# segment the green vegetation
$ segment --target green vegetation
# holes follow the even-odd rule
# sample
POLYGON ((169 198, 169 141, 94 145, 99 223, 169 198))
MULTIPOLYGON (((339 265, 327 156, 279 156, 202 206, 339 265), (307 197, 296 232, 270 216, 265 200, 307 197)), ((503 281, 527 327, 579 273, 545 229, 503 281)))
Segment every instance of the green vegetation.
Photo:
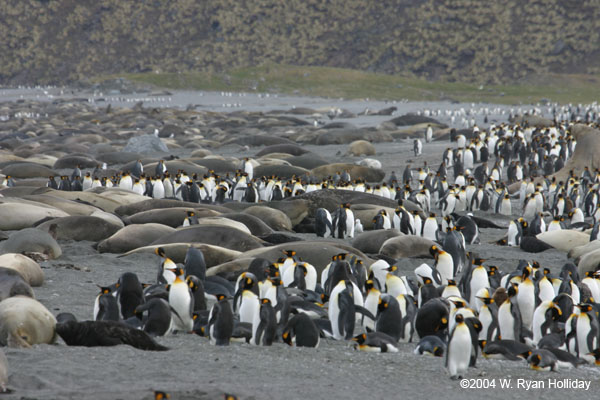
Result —
MULTIPOLYGON (((425 100, 448 100, 499 103, 504 104, 534 103, 544 99, 561 103, 576 102, 587 103, 600 100, 600 78, 592 76, 578 75, 548 75, 544 79, 538 78, 535 82, 507 85, 479 85, 451 82, 431 82, 424 79, 412 78, 327 67, 305 67, 273 65, 258 67, 234 69, 226 73, 162 73, 126 74, 118 75, 135 82, 149 84, 163 88, 226 91, 266 92, 328 97, 359 98, 425 100)), ((97 81, 118 76, 97 77, 97 81)))
MULTIPOLYGON (((231 79, 252 80, 252 74, 261 74, 265 67, 249 68, 264 65, 286 65, 331 67, 404 76, 405 80, 394 78, 392 88, 387 84, 390 78, 375 75, 363 82, 372 86, 357 88, 345 81, 338 83, 337 88, 350 96, 376 92, 385 97, 394 93, 396 82, 404 85, 405 97, 426 96, 438 97, 440 91, 471 92, 484 83, 484 94, 488 90, 521 96, 522 87, 488 86, 519 82, 530 82, 532 76, 555 76, 559 74, 599 75, 600 71, 600 8, 597 0, 401 0, 285 0, 210 0, 129 1, 117 0, 2 0, 0 4, 0 84, 24 84, 71 83, 85 81, 95 76, 128 73, 158 73, 177 74, 166 80, 172 85, 179 84, 182 73, 186 80, 207 79, 206 85, 220 85, 229 70, 231 79), (445 83, 427 84, 424 80, 414 81, 414 77, 445 83), (464 88, 451 82, 468 83, 464 88), (203 71, 196 79, 194 71, 203 71)), ((287 73, 256 85, 280 85, 282 90, 304 77, 287 73)), ((550 82, 530 87, 532 97, 538 97, 538 86, 551 86, 550 82)), ((325 80, 330 81, 336 76, 332 72, 325 80)))

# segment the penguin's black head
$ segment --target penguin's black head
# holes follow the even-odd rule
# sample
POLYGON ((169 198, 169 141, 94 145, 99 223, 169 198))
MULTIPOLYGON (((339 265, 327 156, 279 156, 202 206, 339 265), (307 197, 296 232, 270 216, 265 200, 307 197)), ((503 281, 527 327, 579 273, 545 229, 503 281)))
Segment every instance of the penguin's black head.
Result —
MULTIPOLYGON (((527 359, 528 362, 534 366, 538 366, 541 361, 541 356, 538 354, 532 354, 534 355, 530 355, 527 359)), ((529 353, 531 353, 530 351, 529 353)))
POLYGON ((514 283, 511 283, 511 285, 508 289, 507 291, 508 297, 512 297, 517 295, 518 291, 518 285, 514 283))
POLYGON ((592 305, 587 303, 582 303, 575 306, 579 308, 580 308, 581 312, 588 312, 593 310, 592 305))
POLYGON ((224 294, 216 294, 215 296, 218 301, 222 301, 227 299, 227 296, 224 294))
POLYGON ((234 395, 230 394, 224 394, 224 400, 238 400, 238 397, 234 395))
POLYGON ((291 257, 292 257, 297 253, 293 250, 284 250, 283 252, 286 256, 291 257))
POLYGON ((438 250, 437 246, 433 245, 432 245, 429 250, 429 251, 431 255, 431 256, 435 257, 438 252, 438 250))
POLYGON ((367 337, 366 333, 362 333, 352 338, 352 340, 357 342, 359 345, 364 344, 367 338, 367 337))
POLYGON ((456 314, 455 318, 455 322, 458 323, 463 323, 464 321, 464 316, 462 314, 458 313, 459 314, 456 314))
POLYGON ((289 330, 285 330, 282 334, 282 338, 284 342, 290 346, 292 346, 292 338, 289 330))
POLYGON ((455 286, 457 285, 455 280, 450 279, 446 280, 448 281, 448 284, 446 285, 451 286, 455 286))
POLYGON ((367 293, 372 289, 374 288, 374 281, 371 279, 370 279, 365 282, 365 290, 367 293))
POLYGON ((170 399, 170 394, 167 393, 163 391, 154 391, 154 399, 157 400, 161 400, 170 399))
POLYGON ((271 264, 266 268, 265 269, 266 275, 273 278, 274 277, 279 277, 280 274, 279 269, 275 264, 271 264))
POLYGON ((195 212, 193 211, 187 211, 187 213, 188 217, 192 217, 195 216, 195 212))
POLYGON ((378 311, 381 312, 385 311, 389 306, 389 302, 381 296, 379 299, 378 304, 378 311))
POLYGON ((159 255, 161 257, 165 257, 165 252, 164 248, 160 247, 159 247, 155 249, 155 254, 159 255))

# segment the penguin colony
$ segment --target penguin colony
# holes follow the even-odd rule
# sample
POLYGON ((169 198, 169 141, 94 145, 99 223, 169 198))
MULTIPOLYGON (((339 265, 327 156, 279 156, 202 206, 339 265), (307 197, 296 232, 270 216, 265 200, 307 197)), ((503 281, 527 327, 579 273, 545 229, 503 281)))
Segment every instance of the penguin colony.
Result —
MULTIPOLYGON (((463 377, 476 363, 480 353, 485 357, 524 360, 532 369, 551 370, 576 367, 582 364, 600 364, 600 274, 597 269, 582 272, 572 264, 565 264, 556 276, 535 260, 523 260, 511 270, 502 271, 466 247, 480 243, 479 227, 494 225, 479 214, 510 216, 520 212, 521 216, 508 224, 506 237, 498 240, 497 245, 518 246, 532 252, 545 250, 547 243, 537 237, 546 231, 590 231, 590 241, 596 240, 600 222, 598 209, 599 171, 587 167, 579 176, 572 172, 562 181, 550 176, 564 168, 576 150, 577 142, 571 134, 571 122, 558 120, 548 129, 516 124, 491 125, 487 130, 477 127, 450 134, 450 146, 443 152, 438 169, 406 167, 400 179, 393 172, 387 180, 375 184, 352 178, 349 170, 342 170, 324 179, 303 175, 287 180, 272 176, 255 177, 253 159, 244 158, 235 175, 220 176, 212 171, 203 176, 169 171, 163 159, 150 174, 139 159, 133 167, 109 178, 102 173, 106 165, 84 173, 78 165, 70 176, 48 177, 47 188, 63 191, 87 191, 102 187, 116 187, 156 199, 176 199, 197 204, 252 203, 277 201, 327 189, 367 193, 398 202, 393 214, 383 208, 373 215, 373 230, 392 230, 432 241, 429 252, 434 261, 416 267, 413 274, 399 275, 395 260, 383 256, 369 265, 353 252, 339 252, 325 265, 312 265, 297 255, 292 241, 277 259, 254 258, 247 270, 230 280, 218 275, 209 275, 202 250, 190 246, 181 265, 172 261, 163 247, 155 246, 157 270, 155 281, 142 283, 135 273, 125 272, 112 283, 103 282, 94 302, 92 321, 111 321, 154 337, 172 334, 196 334, 218 346, 227 346, 234 340, 265 347, 279 341, 297 347, 317 347, 322 340, 348 341, 358 350, 373 352, 397 352, 402 343, 415 343, 414 353, 445 358, 444 365, 452 378, 463 377)), ((347 201, 334 209, 317 208, 311 232, 322 238, 350 239, 365 229, 347 201)), ((64 330, 75 321, 73 315, 59 315, 57 332, 69 344, 68 335, 64 330)), ((180 226, 199 225, 199 217, 188 211, 180 226)), ((431 125, 422 137, 426 145, 434 140, 431 125)), ((422 153, 423 143, 418 138, 414 142, 415 157, 422 153)), ((2 185, 15 188, 15 179, 7 175, 2 185)), ((151 343, 145 349, 165 350, 151 343)))

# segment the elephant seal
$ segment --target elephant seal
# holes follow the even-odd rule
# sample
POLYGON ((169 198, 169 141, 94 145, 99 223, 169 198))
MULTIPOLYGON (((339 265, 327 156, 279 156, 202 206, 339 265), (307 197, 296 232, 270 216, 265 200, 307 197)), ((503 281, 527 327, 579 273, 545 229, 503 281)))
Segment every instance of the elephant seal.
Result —
POLYGON ((596 271, 600 265, 600 249, 598 249, 587 253, 581 256, 577 265, 580 278, 581 277, 585 277, 586 272, 591 271, 596 271))
POLYGON ((11 202, 8 202, 0 204, 0 230, 18 230, 32 227, 36 222, 48 217, 55 218, 66 217, 69 215, 63 211, 50 207, 44 207, 41 203, 40 205, 26 204, 11 202))
MULTIPOLYGON (((346 190, 322 189, 313 192, 305 193, 299 196, 291 197, 281 202, 294 202, 300 200, 306 201, 309 216, 314 216, 318 208, 325 208, 329 210, 333 210, 337 208, 342 204, 346 203, 355 204, 371 204, 394 209, 398 206, 398 201, 389 199, 380 196, 371 194, 346 190)), ((409 200, 404 200, 403 205, 409 212, 414 210, 418 211, 423 218, 425 215, 419 206, 409 200)))
POLYGON ((292 231, 292 223, 289 217, 283 212, 279 210, 266 206, 252 206, 245 209, 244 212, 245 213, 252 215, 260 219, 271 228, 276 231, 292 231))
POLYGON ((70 200, 54 196, 50 194, 38 194, 34 195, 28 195, 22 196, 23 199, 45 204, 49 206, 63 211, 69 215, 90 215, 97 211, 100 211, 100 208, 91 205, 85 204, 79 201, 70 200))
POLYGON ((97 251, 101 253, 123 253, 141 247, 148 245, 158 239, 176 231, 174 228, 162 224, 154 223, 147 223, 145 224, 136 224, 128 225, 119 230, 109 237, 99 242, 96 247, 97 251))
POLYGON ((297 156, 286 157, 285 160, 289 162, 293 166, 304 168, 310 170, 330 163, 315 153, 310 152, 297 156))
POLYGON ((198 218, 198 225, 203 226, 226 226, 237 229, 249 235, 252 235, 250 230, 243 223, 233 220, 219 216, 213 217, 198 218))
POLYGON ((238 251, 245 251, 262 247, 263 243, 260 239, 231 227, 225 226, 214 226, 209 225, 205 226, 193 226, 184 228, 168 234, 155 240, 151 245, 156 246, 171 243, 203 243, 215 245, 238 251))
POLYGON ((600 249, 600 240, 595 240, 580 246, 578 246, 572 249, 568 252, 568 257, 570 258, 577 259, 590 252, 600 249))
POLYGON ((11 297, 19 295, 34 298, 34 294, 32 288, 16 270, 3 267, 0 267, 0 301, 4 300, 11 297))
POLYGON ((273 153, 286 153, 294 156, 298 156, 308 152, 309 151, 301 147, 296 144, 290 143, 283 143, 281 144, 277 144, 266 146, 255 155, 256 159, 257 158, 273 153))
MULTIPOLYGON (((169 244, 164 244, 160 246, 164 249, 167 257, 177 263, 184 263, 187 251, 191 247, 197 248, 203 252, 204 257, 207 267, 218 265, 232 260, 240 256, 242 253, 237 251, 214 245, 199 243, 173 243, 169 244)), ((125 257, 133 254, 142 253, 155 254, 156 246, 144 246, 129 251, 117 257, 125 257)))
POLYGON ((49 176, 57 175, 57 172, 43 165, 35 163, 29 162, 17 162, 5 166, 1 169, 3 174, 8 175, 18 179, 35 178, 41 177, 46 178, 49 176))
POLYGON ((258 237, 268 235, 273 233, 273 229, 272 229, 264 222, 259 218, 253 215, 245 213, 229 213, 220 215, 225 218, 243 223, 250 231, 251 234, 258 237))
POLYGON ((36 344, 50 344, 55 342, 56 336, 55 328, 56 320, 54 316, 40 303, 36 300, 25 296, 14 296, 0 302, 0 345, 14 347, 30 347, 36 344))
POLYGON ((56 324, 56 332, 65 342, 68 346, 84 346, 88 347, 103 346, 112 346, 126 344, 142 350, 161 351, 169 350, 168 348, 157 343, 145 332, 130 326, 122 322, 101 320, 103 321, 84 321, 80 322, 70 320, 56 324))
POLYGON ((357 249, 367 254, 375 254, 379 253, 380 248, 385 241, 391 238, 404 235, 402 233, 394 229, 387 229, 385 230, 376 230, 362 233, 355 237, 352 242, 352 246, 357 249))
POLYGON ((212 267, 207 270, 206 275, 211 276, 219 275, 229 280, 233 280, 241 273, 248 270, 249 266, 255 258, 240 258, 234 260, 217 265, 212 267))
POLYGON ((55 259, 61 256, 62 252, 61 248, 54 238, 52 237, 50 233, 34 228, 26 228, 11 234, 8 239, 0 243, 0 254, 11 253, 41 253, 52 259, 55 259))
POLYGON ((394 237, 387 240, 383 243, 379 251, 380 254, 394 259, 405 258, 431 258, 430 250, 431 246, 436 245, 436 243, 428 239, 412 235, 403 235, 405 236, 394 237))
POLYGON ((348 150, 348 154, 350 154, 357 157, 363 155, 368 156, 377 154, 376 153, 375 147, 369 142, 365 140, 358 140, 350 143, 348 150))
POLYGON ((21 254, 13 253, 8 253, 0 256, 0 267, 9 268, 17 271, 30 286, 37 287, 42 285, 44 281, 44 274, 39 264, 30 258, 21 254))
POLYGON ((198 218, 218 216, 220 212, 204 208, 172 207, 174 208, 159 209, 155 209, 139 212, 124 218, 127 223, 136 224, 156 223, 176 228, 181 226, 189 211, 193 211, 198 218))
POLYGON ((75 155, 66 155, 56 160, 54 164, 53 168, 57 170, 64 169, 72 169, 78 166, 81 168, 92 168, 96 167, 99 163, 98 161, 90 157, 75 155))
POLYGON ((369 230, 373 229, 373 220, 379 211, 380 210, 385 210, 391 221, 394 214, 394 209, 389 207, 385 207, 369 204, 354 204, 350 207, 353 212, 355 219, 359 219, 365 230, 369 230))
POLYGON ((334 175, 338 172, 348 171, 352 179, 362 179, 368 182, 380 182, 385 178, 385 173, 383 170, 366 167, 353 164, 339 163, 334 163, 321 166, 311 170, 311 175, 320 180, 334 175))
POLYGON ((108 222, 104 219, 92 216, 70 216, 66 217, 52 219, 37 226, 37 228, 47 232, 51 225, 56 225, 56 238, 60 240, 91 241, 97 242, 105 239, 117 232, 120 228, 113 224, 108 222))
POLYGON ((231 212, 228 208, 221 206, 188 202, 184 202, 174 199, 149 199, 139 202, 125 205, 118 207, 114 210, 117 215, 122 216, 130 216, 140 212, 156 209, 164 209, 176 207, 182 207, 195 209, 196 208, 200 208, 208 209, 223 213, 231 212))
POLYGON ((564 230, 559 230, 543 232, 536 236, 536 238, 548 244, 554 248, 564 252, 568 252, 574 248, 589 243, 590 234, 573 230, 562 229, 564 230))
POLYGON ((283 256, 285 250, 294 250, 301 259, 313 265, 319 274, 322 272, 333 256, 342 253, 348 253, 353 254, 362 259, 367 267, 373 262, 364 253, 340 241, 304 241, 302 242, 295 242, 282 244, 253 250, 242 253, 238 258, 254 258, 258 257, 267 259, 273 262, 283 256))

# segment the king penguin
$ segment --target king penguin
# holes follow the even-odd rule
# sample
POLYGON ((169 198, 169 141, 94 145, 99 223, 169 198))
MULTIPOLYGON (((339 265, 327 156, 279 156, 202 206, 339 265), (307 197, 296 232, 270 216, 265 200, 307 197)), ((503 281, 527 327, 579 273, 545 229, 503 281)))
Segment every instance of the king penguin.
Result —
POLYGON ((331 215, 327 209, 321 208, 317 208, 315 216, 315 232, 319 238, 320 237, 327 238, 332 235, 333 231, 332 219, 331 215))
POLYGON ((176 278, 170 286, 168 300, 174 315, 173 320, 173 327, 174 331, 191 332, 193 329, 193 314, 194 302, 192 296, 191 290, 185 280, 184 272, 182 268, 178 268, 172 271, 176 274, 176 278))
POLYGON ((290 346, 294 344, 298 347, 318 347, 320 340, 319 330, 311 318, 307 315, 303 313, 299 313, 289 320, 282 334, 282 340, 290 346))
POLYGON ((500 338, 504 340, 513 340, 520 341, 521 339, 522 324, 521 313, 517 301, 517 284, 512 284, 508 290, 508 298, 499 306, 498 315, 498 321, 500 338))
POLYGON ((211 343, 215 344, 218 346, 225 346, 229 345, 233 330, 234 321, 233 314, 231 307, 225 295, 221 294, 216 294, 217 301, 213 306, 209 314, 209 321, 207 327, 211 343))
POLYGON ((277 323, 275 315, 275 311, 269 298, 260 299, 260 308, 259 313, 255 314, 252 324, 252 336, 251 343, 256 345, 271 346, 275 338, 277 327, 277 323))
POLYGON ((446 360, 445 365, 449 372, 452 379, 457 379, 462 378, 462 374, 466 373, 470 361, 472 346, 471 332, 464 319, 463 315, 460 314, 456 314, 454 327, 449 337, 446 355, 446 360))

